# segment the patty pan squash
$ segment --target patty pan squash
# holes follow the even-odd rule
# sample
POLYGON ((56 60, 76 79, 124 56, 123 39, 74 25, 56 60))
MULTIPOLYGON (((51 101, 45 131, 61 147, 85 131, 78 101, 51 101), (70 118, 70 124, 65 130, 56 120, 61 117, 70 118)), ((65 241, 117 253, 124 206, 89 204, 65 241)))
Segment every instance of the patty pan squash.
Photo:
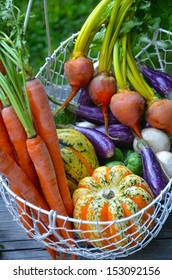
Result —
POLYGON ((82 222, 75 222, 74 225, 80 238, 88 244, 101 248, 104 250, 111 250, 121 246, 131 246, 142 239, 145 235, 145 229, 152 227, 153 223, 150 218, 154 210, 153 206, 149 207, 138 216, 127 219, 124 221, 120 222, 120 219, 129 217, 145 207, 154 199, 153 195, 148 185, 144 179, 139 176, 132 173, 129 169, 122 165, 117 165, 110 168, 103 166, 99 167, 93 172, 92 176, 83 178, 79 183, 78 188, 73 194, 74 210, 73 216, 75 219, 82 220, 82 222), (104 223, 108 221, 109 223, 104 223))

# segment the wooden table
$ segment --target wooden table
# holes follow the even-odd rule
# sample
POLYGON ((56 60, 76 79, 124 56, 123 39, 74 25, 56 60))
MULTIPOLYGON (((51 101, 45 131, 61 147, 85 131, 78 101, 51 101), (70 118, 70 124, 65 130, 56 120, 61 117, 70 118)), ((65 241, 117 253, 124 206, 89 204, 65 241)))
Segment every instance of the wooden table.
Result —
MULTIPOLYGON (((11 215, 6 208, 5 204, 0 195, 0 243, 5 247, 2 250, 2 255, 0 258, 3 260, 30 260, 28 259, 37 260, 50 260, 49 255, 45 249, 41 244, 34 240, 28 238, 25 232, 13 219, 11 215)), ((158 236, 151 241, 145 248, 134 254, 124 259, 133 260, 166 260, 172 260, 172 213, 171 213, 164 226, 158 236)))

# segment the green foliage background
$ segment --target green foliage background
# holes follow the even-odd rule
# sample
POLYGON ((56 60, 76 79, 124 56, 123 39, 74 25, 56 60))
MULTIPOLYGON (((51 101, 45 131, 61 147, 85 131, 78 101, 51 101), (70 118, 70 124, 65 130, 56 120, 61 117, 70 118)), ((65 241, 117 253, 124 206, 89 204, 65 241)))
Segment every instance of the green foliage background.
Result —
MULTIPOLYGON (((100 0, 88 0, 84 1, 72 0, 47 0, 49 24, 50 28, 51 42, 51 53, 59 46, 60 42, 66 39, 75 32, 79 31, 83 23, 91 11, 97 4, 100 0)), ((27 27, 26 34, 29 45, 31 56, 31 60, 33 68, 36 73, 39 69, 44 63, 45 59, 48 55, 47 45, 46 30, 44 18, 44 5, 43 0, 33 0, 30 16, 27 27)), ((13 0, 14 4, 20 8, 22 12, 26 12, 27 7, 29 0, 13 0)))
MULTIPOLYGON (((97 4, 98 4, 99 0, 80 0, 82 1, 74 0, 47 0, 50 31, 51 39, 51 43, 52 47, 51 52, 59 46, 60 42, 66 39, 75 32, 79 31, 83 23, 89 14, 97 4)), ((44 0, 33 0, 31 12, 26 32, 27 40, 29 44, 29 48, 31 55, 31 61, 35 74, 39 69, 44 63, 45 59, 48 55, 47 44, 46 31, 44 17, 44 0)), ((172 0, 151 0, 152 12, 154 17, 161 17, 161 27, 172 31, 172 0)), ((20 8, 22 12, 26 12, 27 7, 29 0, 13 0, 14 4, 20 8)))

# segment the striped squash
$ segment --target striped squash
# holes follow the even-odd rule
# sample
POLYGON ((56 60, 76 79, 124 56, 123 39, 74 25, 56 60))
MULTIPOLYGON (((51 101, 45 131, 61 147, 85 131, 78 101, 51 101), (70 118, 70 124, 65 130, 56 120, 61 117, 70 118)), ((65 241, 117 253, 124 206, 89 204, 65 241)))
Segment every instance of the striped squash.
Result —
POLYGON ((95 150, 93 146, 87 138, 80 132, 72 128, 66 128, 62 129, 57 129, 58 138, 60 143, 60 148, 65 170, 71 193, 73 193, 74 189, 77 188, 79 181, 83 178, 87 176, 91 176, 93 172, 99 165, 98 159, 95 150))
POLYGON ((131 246, 144 237, 144 231, 141 227, 144 222, 145 227, 152 227, 153 222, 149 221, 148 217, 153 214, 154 207, 152 206, 142 213, 142 215, 130 218, 121 222, 114 223, 113 221, 119 220, 126 217, 129 217, 145 207, 154 199, 153 195, 149 187, 143 178, 134 174, 124 166, 120 165, 116 165, 115 167, 109 168, 105 166, 98 167, 91 176, 82 179, 79 183, 78 188, 73 194, 74 210, 73 218, 80 220, 90 221, 86 223, 75 222, 74 225, 77 230, 79 237, 94 246, 102 248, 105 250, 110 250, 120 246, 131 246), (98 223, 91 223, 89 222, 100 222, 112 221, 109 225, 98 223), (134 238, 136 241, 133 242, 134 238))

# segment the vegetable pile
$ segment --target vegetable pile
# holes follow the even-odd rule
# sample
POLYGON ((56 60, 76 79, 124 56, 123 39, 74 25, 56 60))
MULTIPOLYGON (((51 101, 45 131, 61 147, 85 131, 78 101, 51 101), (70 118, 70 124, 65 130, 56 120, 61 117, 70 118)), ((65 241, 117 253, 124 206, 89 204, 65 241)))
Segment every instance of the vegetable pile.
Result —
MULTIPOLYGON (((29 60, 29 54, 22 26, 22 17, 19 10, 12 3, 8 9, 8 16, 13 18, 13 28, 9 25, 4 25, 0 33, 0 99, 1 103, 0 120, 0 171, 9 181, 11 189, 15 194, 36 206, 48 211, 52 209, 59 215, 93 222, 112 221, 131 216, 150 204, 161 192, 166 187, 172 174, 170 159, 172 163, 171 145, 172 123, 172 104, 170 99, 172 77, 168 74, 152 70, 147 66, 136 63, 134 50, 133 46, 149 24, 152 32, 158 27, 150 25, 154 20, 150 17, 146 24, 144 20, 139 20, 149 13, 149 1, 117 0, 101 0, 86 20, 77 37, 70 59, 64 63, 64 72, 71 88, 71 93, 64 103, 57 99, 58 107, 52 112, 46 90, 41 81, 34 77, 29 60), (98 49, 96 60, 88 56, 90 50, 95 44, 98 49), (78 106, 68 104, 79 91, 78 106), (98 45, 96 41, 97 37, 101 38, 98 45), (98 67, 95 72, 95 63, 98 67)), ((119 246, 125 245, 129 242, 128 233, 138 240, 145 238, 140 228, 144 223, 149 229, 155 224, 150 219, 155 207, 147 208, 141 219, 135 224, 129 220, 118 225, 114 224, 109 228, 90 224, 71 223, 68 219, 64 223, 63 219, 56 217, 56 229, 54 234, 50 233, 47 239, 46 235, 49 225, 49 220, 47 216, 34 210, 17 202, 19 215, 24 226, 30 237, 35 235, 32 217, 41 221, 37 226, 45 241, 59 242, 59 237, 67 241, 72 247, 76 247, 74 229, 78 230, 78 238, 84 239, 87 244, 107 250, 116 249, 116 241, 119 246), (24 210, 26 215, 20 215, 24 210)), ((51 248, 46 248, 54 260, 59 256, 58 252, 51 248)), ((5 8, 0 10, 3 19, 5 8)), ((128 247, 136 243, 132 241, 128 247)))

